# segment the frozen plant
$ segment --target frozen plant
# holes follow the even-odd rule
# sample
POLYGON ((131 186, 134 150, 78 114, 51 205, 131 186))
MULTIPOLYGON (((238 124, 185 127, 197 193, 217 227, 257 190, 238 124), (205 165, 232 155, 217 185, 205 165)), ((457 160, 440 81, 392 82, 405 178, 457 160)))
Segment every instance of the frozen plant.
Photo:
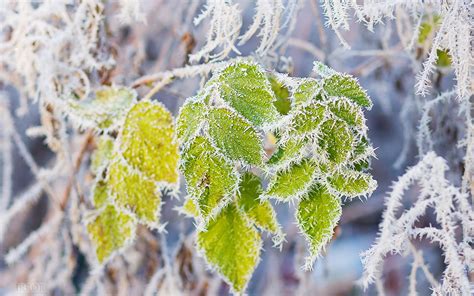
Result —
POLYGON ((362 255, 364 266, 363 284, 366 288, 370 284, 376 282, 379 293, 384 294, 381 278, 383 262, 386 256, 396 254, 413 257, 412 269, 409 279, 410 295, 417 295, 417 272, 420 268, 430 284, 434 295, 469 295, 471 291, 468 275, 473 266, 473 250, 471 246, 474 236, 474 213, 467 194, 463 193, 446 179, 445 174, 448 168, 444 159, 438 156, 433 152, 428 152, 420 162, 410 169, 394 184, 391 192, 386 198, 385 209, 379 235, 374 245, 362 255), (444 262, 446 266, 441 281, 437 280, 430 271, 421 251, 416 249, 414 241, 425 238, 439 246, 443 253, 444 262), (404 192, 414 185, 419 186, 417 199, 408 210, 403 210, 403 203, 404 192), (431 210, 435 212, 437 225, 420 227, 418 221, 431 210))

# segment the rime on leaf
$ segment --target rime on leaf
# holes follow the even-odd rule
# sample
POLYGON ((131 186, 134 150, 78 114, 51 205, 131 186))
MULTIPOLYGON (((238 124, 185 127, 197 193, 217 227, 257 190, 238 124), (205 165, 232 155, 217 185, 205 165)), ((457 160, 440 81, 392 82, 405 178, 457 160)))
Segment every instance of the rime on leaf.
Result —
POLYGON ((279 113, 283 115, 287 115, 289 112, 291 108, 291 103, 289 89, 281 82, 274 76, 269 76, 269 80, 271 85, 272 91, 274 92, 276 99, 274 102, 274 104, 279 113))
POLYGON ((370 174, 355 171, 345 170, 342 172, 334 172, 333 175, 328 178, 328 181, 331 187, 341 194, 345 196, 354 197, 359 195, 371 193, 375 188, 375 182, 372 178, 370 174))
POLYGON ((298 160, 298 156, 302 153, 302 151, 308 142, 306 139, 296 138, 291 138, 284 142, 285 143, 280 143, 277 149, 268 161, 268 165, 275 165, 277 166, 291 160, 298 160))
POLYGON ((108 190, 106 181, 102 179, 100 179, 94 184, 93 193, 93 197, 94 207, 99 208, 107 204, 108 196, 108 190))
POLYGON ((205 218, 210 215, 215 208, 219 207, 226 201, 226 197, 232 196, 237 182, 237 178, 232 165, 227 162, 223 157, 219 155, 211 144, 206 138, 200 136, 195 138, 189 147, 183 153, 183 173, 187 181, 188 191, 196 200, 200 212, 205 218))
POLYGON ((101 170, 107 166, 110 160, 113 150, 114 143, 112 138, 105 135, 100 137, 98 143, 97 148, 94 152, 92 156, 91 165, 91 171, 97 175, 101 173, 101 170))
POLYGON ((313 179, 313 176, 316 169, 316 165, 311 161, 306 159, 298 163, 294 164, 290 166, 287 170, 283 170, 277 173, 271 181, 268 189, 266 195, 276 197, 282 199, 289 199, 293 196, 298 195, 304 192, 309 186, 313 179))
POLYGON ((295 134, 300 135, 310 133, 316 130, 324 119, 325 111, 326 113, 326 108, 322 105, 315 103, 306 106, 294 114, 291 123, 291 125, 294 129, 295 134))
POLYGON ((130 165, 142 172, 144 175, 157 182, 166 182, 172 184, 177 183, 178 179, 177 162, 178 164, 178 146, 174 139, 174 131, 173 118, 167 109, 160 104, 150 102, 146 101, 142 101, 135 105, 128 113, 123 128, 120 147, 124 157, 130 165))
POLYGON ((293 98, 294 96, 294 105, 297 106, 302 105, 316 97, 316 96, 319 92, 319 85, 318 81, 312 78, 304 78, 300 80, 299 84, 294 91, 293 98))
POLYGON ((321 126, 321 132, 320 137, 319 144, 322 149, 327 152, 328 159, 336 164, 339 164, 347 160, 348 156, 352 149, 353 141, 353 136, 347 125, 344 121, 340 120, 326 120, 321 126))
POLYGON ((125 163, 119 161, 115 161, 109 166, 108 177, 108 184, 110 192, 116 204, 121 208, 127 209, 135 214, 139 220, 156 226, 159 221, 159 210, 161 203, 161 194, 158 190, 156 183, 143 175, 125 163))
POLYGON ((232 106, 239 113, 255 125, 259 127, 275 122, 279 117, 278 111, 273 104, 274 100, 274 96, 271 90, 270 84, 265 74, 258 65, 248 62, 241 61, 233 64, 227 67, 218 74, 217 80, 219 84, 219 90, 222 98, 232 106))
POLYGON ((268 200, 263 201, 259 199, 263 191, 261 184, 260 178, 249 172, 247 172, 242 175, 240 184, 239 185, 239 192, 237 197, 238 205, 252 222, 257 226, 262 229, 276 234, 279 230, 278 222, 276 220, 276 215, 272 206, 268 200))
POLYGON ((178 138, 179 138, 181 143, 186 143, 192 139, 196 134, 198 129, 201 124, 206 118, 206 107, 204 103, 199 101, 188 101, 181 107, 179 115, 177 121, 177 125, 176 129, 178 138))
POLYGON ((191 217, 198 217, 199 215, 198 205, 196 204, 195 200, 190 197, 188 197, 185 201, 182 207, 182 211, 187 215, 191 217))
POLYGON ((365 130, 364 123, 364 117, 361 110, 357 105, 352 104, 346 99, 341 97, 333 101, 328 103, 329 110, 339 118, 346 122, 350 126, 357 130, 365 130))
POLYGON ((128 110, 134 102, 137 94, 134 91, 124 87, 115 88, 113 87, 108 87, 96 92, 95 98, 82 101, 70 101, 69 104, 73 111, 72 113, 78 122, 84 122, 87 124, 100 129, 107 129, 115 126, 118 121, 123 118, 128 110))
POLYGON ((262 164, 262 155, 263 151, 262 146, 262 142, 259 136, 253 127, 247 122, 245 120, 228 109, 222 108, 211 109, 209 113, 209 132, 217 147, 221 149, 226 156, 233 160, 242 161, 249 164, 258 165, 262 164))
POLYGON ((308 242, 310 251, 310 255, 306 260, 305 268, 310 269, 315 259, 324 247, 330 240, 333 234, 333 230, 340 218, 341 214, 341 204, 339 198, 331 195, 324 186, 314 185, 311 189, 301 200, 298 206, 297 213, 297 218, 298 224, 308 242))
POLYGON ((363 107, 370 108, 372 107, 372 103, 367 94, 358 83, 356 79, 349 75, 343 74, 335 74, 323 80, 323 88, 329 96, 341 97, 342 96, 347 98, 353 101, 359 105, 363 107))
POLYGON ((135 224, 132 217, 122 212, 119 212, 111 205, 106 206, 94 220, 87 225, 87 229, 94 243, 98 260, 102 263, 116 251, 122 248, 133 238, 135 229, 135 224))
POLYGON ((233 291, 240 292, 244 290, 258 262, 260 251, 262 244, 260 236, 258 232, 235 206, 232 204, 224 208, 214 220, 211 220, 207 226, 207 230, 198 232, 197 237, 197 245, 204 255, 208 263, 220 273, 231 287, 233 291))

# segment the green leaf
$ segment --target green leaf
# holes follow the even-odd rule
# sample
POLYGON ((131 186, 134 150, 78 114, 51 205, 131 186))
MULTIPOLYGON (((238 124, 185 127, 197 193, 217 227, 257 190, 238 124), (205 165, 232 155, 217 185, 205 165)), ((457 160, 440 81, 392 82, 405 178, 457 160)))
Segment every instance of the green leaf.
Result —
POLYGON ((443 50, 437 49, 437 56, 436 65, 439 67, 447 67, 451 66, 452 62, 452 60, 451 55, 450 55, 448 50, 443 50))
POLYGON ((117 124, 125 115, 127 111, 136 100, 136 93, 135 91, 125 87, 106 87, 96 92, 95 98, 79 101, 69 101, 68 103, 71 110, 70 115, 79 123, 102 129, 114 128, 117 124))
POLYGON ((142 101, 137 104, 129 111, 123 128, 120 147, 124 157, 130 165, 142 172, 146 176, 155 181, 160 182, 166 182, 169 184, 176 184, 178 180, 178 146, 174 138, 174 131, 173 118, 166 108, 160 104, 146 101, 142 101))
POLYGON ((288 170, 281 171, 276 174, 271 181, 268 189, 266 195, 284 200, 288 200, 293 197, 298 197, 306 192, 313 180, 316 169, 316 165, 312 161, 305 159, 299 163, 291 165, 288 170))
POLYGON ((356 171, 364 171, 369 168, 370 164, 370 158, 373 154, 373 150, 371 146, 366 137, 361 137, 356 140, 353 150, 352 155, 349 161, 349 165, 353 167, 356 171))
POLYGON ((268 79, 269 79, 271 86, 271 88, 274 93, 276 97, 276 100, 274 101, 274 105, 280 114, 284 115, 288 114, 291 108, 291 103, 289 89, 281 82, 277 79, 279 78, 274 75, 270 75, 268 79))
POLYGON ((279 117, 278 111, 273 104, 275 98, 273 94, 269 83, 263 70, 258 65, 251 62, 243 61, 239 61, 227 67, 218 74, 217 80, 219 83, 219 90, 222 97, 231 106, 244 117, 255 125, 259 127, 275 122, 279 117))
POLYGON ((302 153, 302 151, 308 142, 306 139, 291 137, 286 142, 280 143, 277 149, 268 161, 268 165, 276 165, 276 166, 285 164, 292 160, 299 160, 299 157, 302 153))
POLYGON ((353 127, 357 130, 365 130, 366 128, 364 120, 364 116, 360 108, 349 101, 342 97, 340 97, 328 103, 330 111, 334 114, 339 118, 345 121, 348 125, 353 127))
POLYGON ((205 218, 212 214, 215 209, 220 207, 227 202, 234 194, 238 181, 237 176, 232 165, 227 162, 223 157, 219 155, 211 144, 206 138, 199 136, 194 139, 189 148, 183 151, 183 173, 187 182, 188 189, 188 193, 192 195, 196 200, 201 214, 205 218))
POLYGON ((340 97, 345 97, 353 101, 359 105, 363 107, 370 108, 372 107, 372 103, 366 92, 359 84, 356 79, 349 75, 345 74, 335 74, 323 80, 323 88, 329 96, 340 97))
POLYGON ((87 229, 95 248, 96 255, 100 263, 102 263, 113 255, 113 253, 127 246, 133 239, 136 226, 131 216, 121 212, 119 212, 111 205, 109 205, 103 209, 96 218, 87 225, 87 229))
POLYGON ((259 198, 263 191, 261 184, 260 178, 249 172, 246 172, 242 177, 239 186, 239 193, 237 197, 239 207, 243 210, 251 221, 257 226, 262 229, 272 233, 276 233, 280 232, 278 223, 276 220, 276 215, 272 206, 268 200, 263 201, 259 198))
POLYGON ((182 212, 191 217, 198 217, 199 215, 199 211, 198 206, 194 200, 190 197, 188 197, 181 208, 182 212))
POLYGON ((426 21, 420 24, 418 39, 418 43, 421 44, 423 44, 427 39, 431 32, 433 28, 432 24, 430 22, 426 21))
POLYGON ((331 187, 337 192, 342 195, 350 197, 355 197, 361 195, 371 194, 375 189, 377 184, 370 174, 365 173, 356 171, 348 170, 344 170, 341 172, 335 172, 332 176, 328 177, 328 182, 331 187))
POLYGON ((298 206, 297 213, 297 218, 298 224, 309 244, 310 256, 306 258, 305 269, 311 269, 316 258, 325 246, 331 239, 333 234, 333 230, 340 218, 341 214, 341 204, 340 199, 330 194, 325 187, 318 185, 314 185, 308 193, 308 194, 304 196, 298 206))
POLYGON ((315 104, 310 104, 306 106, 294 114, 290 124, 294 128, 294 132, 298 135, 302 135, 307 134, 313 132, 318 128, 325 117, 326 108, 324 106, 317 103, 313 103, 315 104))
POLYGON ((186 143, 194 137, 203 121, 206 119, 206 107, 203 102, 190 100, 188 99, 186 103, 181 107, 179 115, 177 121, 177 135, 181 142, 182 143, 186 143))
POLYGON ((321 129, 321 135, 320 139, 319 144, 322 150, 326 152, 329 160, 337 164, 339 164, 347 160, 348 156, 352 149, 353 141, 353 136, 347 125, 344 121, 340 120, 327 120, 322 124, 321 129))
POLYGON ((99 208, 107 204, 108 199, 108 195, 109 195, 106 181, 102 179, 99 179, 94 185, 93 190, 92 188, 93 194, 93 198, 94 204, 96 208, 99 208))
POLYGON ((114 144, 114 139, 108 136, 104 135, 99 138, 97 148, 92 155, 91 162, 91 171, 96 175, 100 174, 102 171, 108 164, 112 155, 114 144))
POLYGON ((263 155, 262 140, 252 126, 242 118, 228 109, 222 108, 214 108, 210 110, 209 119, 209 132, 217 147, 221 149, 226 156, 233 160, 242 161, 249 164, 258 165, 262 164, 262 153, 263 155))
POLYGON ((109 166, 108 177, 108 186, 113 199, 119 207, 135 214, 140 221, 156 228, 159 221, 159 213, 161 202, 161 194, 158 189, 156 183, 148 178, 119 159, 121 157, 117 156, 116 160, 109 166))
POLYGON ((221 275, 231 287, 234 292, 240 292, 244 291, 253 271, 258 263, 260 251, 262 244, 261 239, 257 231, 237 209, 232 203, 222 210, 218 216, 207 225, 207 231, 200 231, 197 235, 197 246, 205 256, 206 260, 214 269, 218 271, 221 275))
POLYGON ((316 97, 319 93, 319 88, 320 88, 319 84, 317 80, 313 78, 304 78, 300 80, 299 84, 294 91, 293 98, 294 96, 294 102, 295 106, 303 105, 305 103, 311 100, 316 97))

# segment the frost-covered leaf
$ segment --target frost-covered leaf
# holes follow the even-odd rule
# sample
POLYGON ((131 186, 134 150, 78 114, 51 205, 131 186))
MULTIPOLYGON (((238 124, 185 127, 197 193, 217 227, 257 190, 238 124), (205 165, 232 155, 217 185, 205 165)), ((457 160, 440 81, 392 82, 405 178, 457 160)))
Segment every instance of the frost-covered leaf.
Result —
POLYGON ((437 56, 436 65, 439 67, 450 67, 452 64, 452 60, 451 55, 450 55, 448 50, 442 50, 438 49, 437 52, 437 56))
POLYGON ((107 203, 108 197, 108 189, 106 181, 102 179, 99 180, 95 182, 93 189, 93 201, 96 208, 99 208, 103 206, 107 203))
POLYGON ((320 86, 317 80, 312 78, 303 78, 299 83, 299 84, 294 91, 293 98, 294 96, 294 102, 295 106, 303 105, 305 103, 315 98, 319 91, 320 86))
POLYGON ((349 163, 355 170, 359 171, 363 171, 369 168, 370 162, 370 158, 373 153, 373 149, 370 144, 366 137, 361 137, 355 142, 351 158, 349 159, 349 163))
POLYGON ((258 262, 260 251, 262 244, 260 236, 258 232, 235 206, 232 204, 224 208, 214 220, 211 220, 207 226, 207 231, 199 231, 197 237, 197 246, 205 256, 206 260, 214 269, 218 271, 235 292, 243 292, 258 262))
POLYGON ((440 16, 435 14, 436 15, 428 15, 422 16, 426 19, 420 25, 419 29, 418 38, 418 42, 421 46, 422 45, 428 40, 428 37, 432 36, 433 31, 437 30, 442 20, 440 16))
POLYGON ((188 188, 188 193, 192 195, 196 200, 200 212, 205 218, 211 214, 213 210, 222 206, 229 197, 233 196, 238 180, 232 165, 227 162, 223 157, 219 155, 211 144, 206 138, 199 136, 194 139, 189 148, 183 151, 183 173, 186 179, 188 188))
POLYGON ((298 157, 308 142, 306 139, 292 137, 283 143, 281 143, 268 161, 268 165, 274 165, 278 166, 279 165, 284 164, 292 160, 299 160, 298 157))
POLYGON ((203 102, 190 100, 188 101, 181 107, 179 115, 177 119, 177 125, 176 129, 178 138, 179 138, 181 143, 186 143, 195 135, 203 121, 206 119, 206 112, 207 110, 205 105, 203 102))
POLYGON ((199 213, 198 206, 195 201, 195 200, 190 197, 188 197, 181 208, 182 212, 191 217, 195 217, 199 216, 199 213))
POLYGON ((287 200, 295 196, 299 196, 305 192, 309 187, 313 180, 316 166, 312 161, 305 159, 299 163, 293 164, 286 170, 281 171, 276 174, 271 181, 265 195, 277 198, 287 200))
POLYGON ((329 96, 339 97, 343 96, 353 101, 359 105, 368 108, 372 108, 372 103, 366 92, 359 84, 356 79, 349 75, 343 74, 335 74, 323 80, 323 88, 329 96))
POLYGON ((173 118, 167 109, 161 104, 143 101, 136 104, 128 113, 126 119, 122 132, 121 143, 120 147, 124 157, 130 165, 142 172, 146 176, 155 181, 173 184, 177 183, 178 179, 178 172, 177 168, 178 158, 178 146, 174 138, 174 131, 173 118))
POLYGON ((69 106, 72 110, 71 115, 77 122, 101 129, 113 128, 125 115, 127 111, 135 101, 136 97, 135 91, 125 87, 106 87, 96 92, 95 98, 79 101, 68 101, 69 106))
POLYGON ((300 135, 310 133, 316 130, 324 119, 325 111, 326 113, 326 108, 322 105, 317 103, 313 103, 306 106, 300 110, 293 114, 293 117, 291 121, 291 125, 293 128, 295 134, 300 135))
POLYGON ((102 135, 99 139, 97 146, 97 148, 94 152, 92 156, 91 163, 91 171, 96 175, 101 173, 102 169, 106 167, 110 160, 113 151, 114 143, 114 139, 106 135, 102 135))
POLYGON ((276 99, 274 102, 274 104, 279 113, 283 115, 287 115, 289 112, 291 108, 291 103, 289 89, 280 81, 279 81, 277 77, 273 75, 269 76, 269 78, 271 86, 271 88, 275 95, 276 99))
POLYGON ((329 160, 337 164, 339 164, 347 160, 349 153, 352 149, 353 141, 353 136, 347 125, 344 121, 340 120, 327 120, 322 124, 321 129, 320 139, 319 143, 321 147, 327 154, 329 160))
POLYGON ((305 269, 311 269, 314 261, 321 251, 330 240, 334 229, 341 216, 341 206, 340 199, 330 194, 323 186, 317 185, 313 185, 308 194, 303 197, 298 206, 297 213, 297 218, 298 224, 309 244, 310 256, 306 258, 305 269))
POLYGON ((216 108, 209 111, 209 132, 217 147, 221 149, 226 156, 233 160, 243 161, 248 164, 259 165, 262 163, 263 148, 262 147, 262 141, 253 127, 242 118, 228 109, 222 108, 216 108))
POLYGON ((256 64, 250 62, 240 61, 227 67, 219 73, 217 80, 219 84, 219 90, 222 97, 228 103, 243 116, 255 125, 260 127, 276 121, 279 117, 278 111, 273 104, 274 98, 270 85, 263 70, 256 64))
POLYGON ((328 182, 331 187, 336 191, 342 195, 352 197, 369 194, 375 189, 377 183, 370 174, 356 171, 346 170, 341 171, 343 172, 336 172, 328 178, 328 182))
POLYGON ((429 36, 432 31, 433 27, 431 23, 429 22, 423 22, 420 24, 418 38, 418 43, 422 44, 427 40, 429 36))
POLYGON ((348 125, 353 127, 358 130, 365 130, 364 121, 364 117, 360 107, 357 106, 346 100, 345 98, 341 97, 329 102, 328 106, 330 111, 334 114, 339 118, 345 121, 348 125))
POLYGON ((87 225, 88 232, 94 244, 97 257, 101 263, 107 259, 115 252, 121 249, 133 240, 135 229, 135 223, 132 218, 132 217, 122 212, 117 211, 112 205, 109 205, 101 211, 97 217, 87 225))
POLYGON ((279 230, 279 226, 276 220, 276 215, 272 206, 268 200, 260 201, 260 197, 263 191, 261 184, 260 178, 249 172, 242 175, 240 184, 239 185, 239 193, 237 197, 238 205, 255 225, 262 229, 276 234, 279 230))
POLYGON ((108 186, 113 199, 120 208, 125 209, 135 214, 139 220, 151 226, 157 226, 159 219, 159 213, 161 202, 161 194, 158 189, 155 182, 123 162, 117 159, 109 166, 108 175, 108 186))

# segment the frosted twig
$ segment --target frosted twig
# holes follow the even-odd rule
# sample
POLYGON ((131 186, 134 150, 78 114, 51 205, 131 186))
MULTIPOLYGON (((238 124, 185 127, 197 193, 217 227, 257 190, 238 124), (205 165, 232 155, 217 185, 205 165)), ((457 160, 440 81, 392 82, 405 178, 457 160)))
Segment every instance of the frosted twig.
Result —
POLYGON ((153 82, 157 80, 170 79, 178 78, 179 79, 191 78, 192 77, 206 75, 212 71, 226 64, 231 62, 233 60, 228 60, 225 62, 219 62, 204 64, 190 66, 186 66, 181 68, 176 68, 172 70, 157 73, 144 76, 136 80, 132 83, 132 87, 136 88, 141 85, 146 84, 153 82))
POLYGON ((321 60, 321 61, 325 60, 325 53, 313 44, 304 40, 294 38, 290 38, 288 41, 288 45, 296 47, 306 51, 312 54, 317 60, 321 60))
POLYGON ((49 232, 55 231, 54 229, 57 225, 62 219, 62 213, 57 213, 54 217, 50 218, 50 220, 46 222, 38 229, 34 231, 24 240, 23 240, 21 244, 17 246, 12 250, 9 251, 5 257, 6 262, 11 265, 12 264, 19 260, 21 256, 22 256, 27 252, 30 247, 45 235, 49 232))

